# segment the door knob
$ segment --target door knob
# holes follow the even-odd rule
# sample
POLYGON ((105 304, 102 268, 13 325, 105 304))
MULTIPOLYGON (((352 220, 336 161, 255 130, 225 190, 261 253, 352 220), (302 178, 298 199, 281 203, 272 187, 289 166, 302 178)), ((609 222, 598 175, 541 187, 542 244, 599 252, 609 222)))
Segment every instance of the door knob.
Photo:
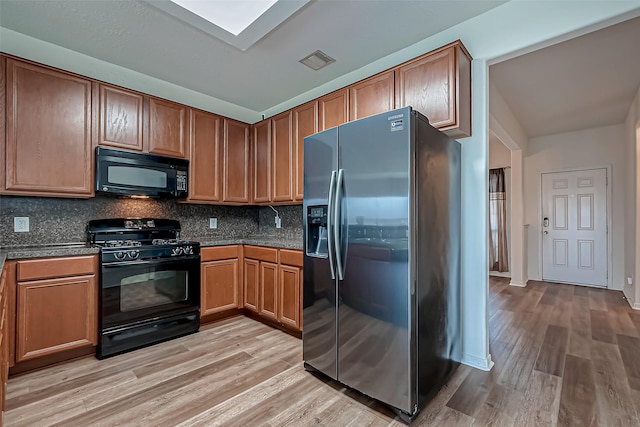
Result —
POLYGON ((549 232, 545 230, 544 233, 546 235, 550 234, 549 233, 549 232))

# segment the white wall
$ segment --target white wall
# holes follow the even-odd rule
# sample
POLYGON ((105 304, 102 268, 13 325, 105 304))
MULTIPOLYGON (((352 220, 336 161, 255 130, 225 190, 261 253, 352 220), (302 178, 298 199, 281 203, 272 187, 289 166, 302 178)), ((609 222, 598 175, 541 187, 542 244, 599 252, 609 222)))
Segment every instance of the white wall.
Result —
POLYGON ((511 167, 511 151, 496 137, 490 135, 489 142, 489 169, 505 167, 511 167))
POLYGON ((624 241, 625 229, 624 225, 626 168, 625 161, 625 147, 626 137, 624 124, 616 125, 529 139, 528 153, 524 160, 524 192, 526 212, 525 222, 530 223, 528 239, 528 278, 537 280, 541 279, 540 262, 540 242, 541 230, 540 223, 541 173, 574 169, 611 166, 611 174, 608 178, 612 191, 612 200, 608 201, 611 205, 611 234, 612 246, 610 255, 613 262, 612 271, 609 272, 612 288, 622 290, 624 281, 624 241))
POLYGON ((625 147, 626 169, 626 180, 627 184, 625 202, 625 261, 624 274, 625 286, 624 291, 631 304, 635 308, 640 309, 640 221, 638 217, 640 213, 640 175, 639 171, 640 157, 640 89, 639 89, 625 121, 626 141, 625 147), (631 277, 633 284, 627 284, 627 278, 631 277))

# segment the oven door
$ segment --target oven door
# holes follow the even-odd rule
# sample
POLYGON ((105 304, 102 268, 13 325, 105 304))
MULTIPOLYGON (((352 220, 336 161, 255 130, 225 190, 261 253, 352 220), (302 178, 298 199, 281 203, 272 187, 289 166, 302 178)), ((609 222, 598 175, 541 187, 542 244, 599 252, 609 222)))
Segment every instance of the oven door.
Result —
POLYGON ((102 271, 100 292, 101 308, 101 330, 129 325, 159 317, 170 316, 200 309, 200 255, 175 258, 119 262, 102 265, 102 271))

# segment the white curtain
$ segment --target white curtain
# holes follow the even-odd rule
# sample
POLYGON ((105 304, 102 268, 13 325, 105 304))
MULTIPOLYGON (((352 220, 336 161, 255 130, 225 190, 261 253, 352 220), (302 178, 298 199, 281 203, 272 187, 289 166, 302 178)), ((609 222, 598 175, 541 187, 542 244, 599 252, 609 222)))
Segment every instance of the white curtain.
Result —
POLYGON ((506 204, 506 197, 505 176, 503 167, 496 169, 490 169, 489 174, 489 267, 490 271, 504 272, 509 271, 508 260, 507 233, 506 204))

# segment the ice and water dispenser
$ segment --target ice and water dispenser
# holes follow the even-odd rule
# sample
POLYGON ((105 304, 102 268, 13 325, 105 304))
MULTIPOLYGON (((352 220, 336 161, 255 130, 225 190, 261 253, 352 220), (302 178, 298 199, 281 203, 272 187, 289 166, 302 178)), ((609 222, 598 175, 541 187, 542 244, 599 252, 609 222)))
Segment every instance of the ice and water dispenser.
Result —
POLYGON ((309 206, 307 213, 307 241, 306 254, 313 257, 326 258, 328 255, 328 245, 327 236, 328 232, 327 227, 327 216, 328 208, 326 204, 322 206, 309 206))

